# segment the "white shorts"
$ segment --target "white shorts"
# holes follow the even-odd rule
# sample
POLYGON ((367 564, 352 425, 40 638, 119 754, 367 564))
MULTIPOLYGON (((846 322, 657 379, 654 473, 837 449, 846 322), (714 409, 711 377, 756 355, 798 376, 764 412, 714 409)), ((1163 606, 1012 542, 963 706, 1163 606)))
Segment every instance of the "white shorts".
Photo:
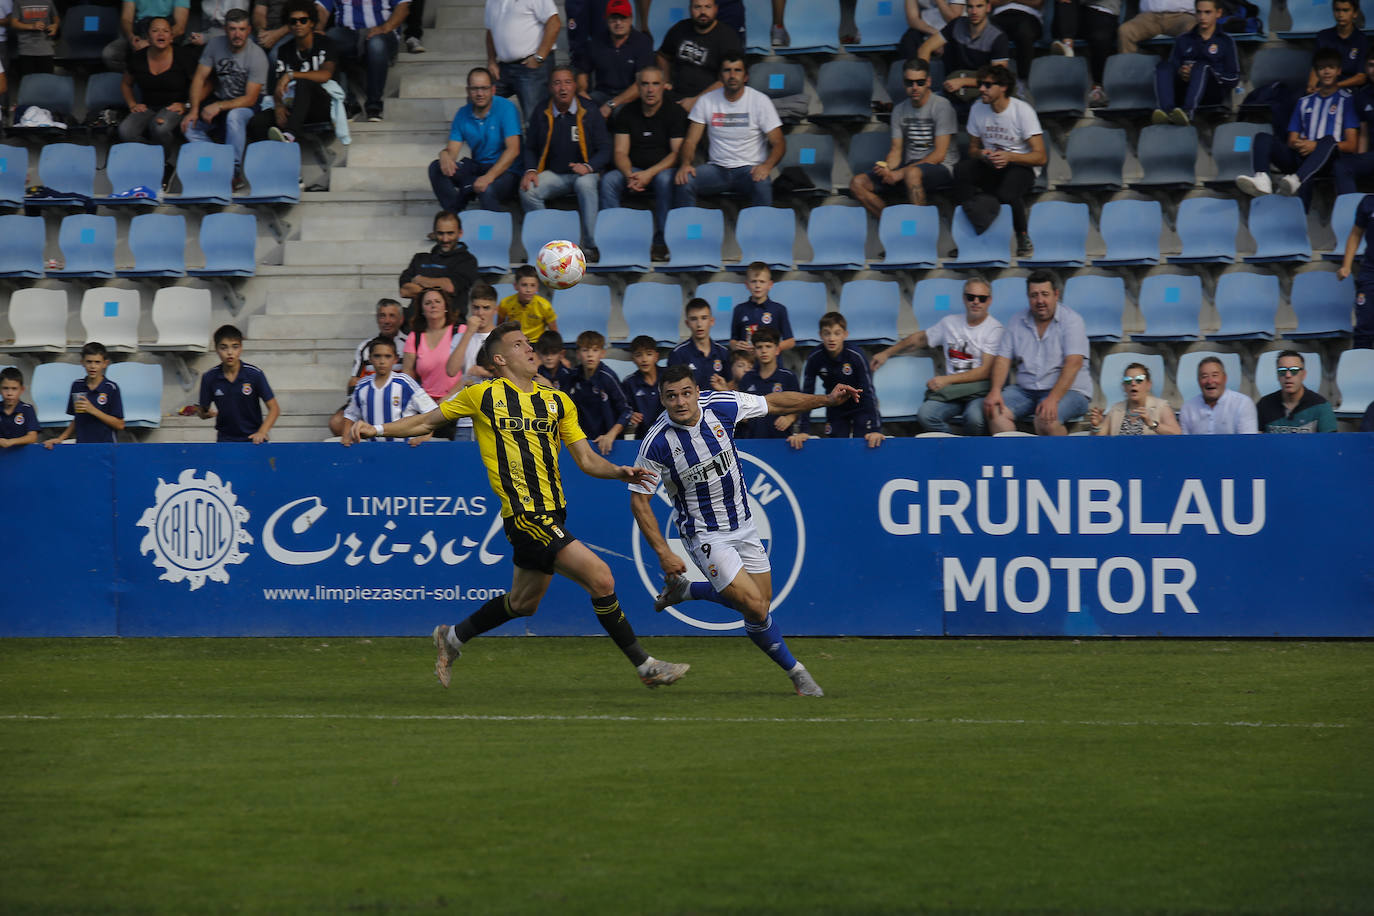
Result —
POLYGON ((695 564, 713 588, 719 591, 730 585, 743 569, 751 573, 765 573, 771 570, 767 554, 751 518, 734 531, 705 531, 682 540, 695 564))

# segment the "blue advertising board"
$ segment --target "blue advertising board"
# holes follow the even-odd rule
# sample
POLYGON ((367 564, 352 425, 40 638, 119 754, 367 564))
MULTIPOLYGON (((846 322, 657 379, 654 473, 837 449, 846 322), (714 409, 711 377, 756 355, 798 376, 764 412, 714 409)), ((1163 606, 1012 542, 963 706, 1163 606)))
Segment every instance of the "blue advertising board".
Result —
MULTIPOLYGON (((1374 636, 1374 540, 1366 536, 1374 508, 1374 435, 1117 439, 891 439, 875 450, 855 441, 812 440, 799 452, 780 442, 749 442, 742 458, 754 515, 772 560, 776 615, 787 633, 802 635, 1374 636)), ((484 468, 470 444, 366 444, 349 449, 327 444, 78 446, 9 450, 0 460, 11 494, 5 509, 12 573, 0 613, 0 635, 245 636, 288 635, 415 635, 463 617, 510 586, 510 551, 484 468)), ((642 635, 728 633, 741 629, 738 615, 718 605, 694 601, 655 615, 650 604, 662 581, 657 559, 633 524, 625 485, 584 477, 569 459, 564 462, 569 529, 608 562, 630 619, 642 635)), ((497 632, 540 635, 600 635, 586 593, 558 578, 538 612, 497 632)), ((667 500, 653 500, 662 531, 678 549, 667 500)), ((610 458, 631 464, 636 443, 622 442, 610 458)))

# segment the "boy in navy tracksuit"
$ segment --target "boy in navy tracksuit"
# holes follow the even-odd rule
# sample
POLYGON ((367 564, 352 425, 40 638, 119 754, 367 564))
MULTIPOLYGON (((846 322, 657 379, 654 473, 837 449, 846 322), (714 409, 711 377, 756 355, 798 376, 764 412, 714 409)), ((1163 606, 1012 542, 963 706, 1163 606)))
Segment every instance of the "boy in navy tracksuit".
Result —
POLYGON ((563 340, 558 332, 553 330, 546 330, 535 344, 535 349, 541 364, 537 372, 551 386, 565 392, 570 391, 577 375, 576 371, 564 365, 564 349, 563 340))
POLYGON ((76 443, 116 443, 116 432, 125 428, 120 388, 104 376, 110 362, 105 347, 97 342, 88 342, 81 350, 82 364, 86 371, 86 378, 73 381, 66 411, 75 418, 56 438, 47 440, 43 445, 49 449, 75 433, 76 443))
POLYGON ((699 389, 703 392, 717 390, 712 378, 719 377, 724 384, 729 364, 729 350, 724 346, 711 340, 710 332, 715 322, 710 304, 703 298, 692 298, 684 308, 685 320, 690 333, 689 339, 676 347, 669 355, 667 365, 689 365, 699 389))
POLYGON ((1233 37, 1216 27, 1220 13, 1219 0, 1197 0, 1195 11, 1197 26, 1178 36, 1168 59, 1160 63, 1156 70, 1156 92, 1158 108, 1153 112, 1152 123, 1158 125, 1168 123, 1187 126, 1199 105, 1213 105, 1223 103, 1239 82, 1240 71, 1237 47, 1233 37), (1176 100, 1181 95, 1183 99, 1182 108, 1178 107, 1176 100))
POLYGON ((578 411, 578 416, 582 430, 603 455, 609 453, 614 442, 629 422, 631 413, 619 380, 601 361, 604 355, 605 339, 598 331, 584 331, 576 338, 581 368, 576 374, 569 393, 578 411))
MULTIPOLYGON (((770 393, 801 390, 795 373, 778 365, 780 336, 776 327, 761 327, 752 333, 752 342, 758 364, 739 380, 736 390, 765 397, 770 393)), ((736 428, 736 439, 768 439, 787 438, 800 431, 799 413, 777 416, 767 416, 746 421, 736 428)))
POLYGON ((0 371, 0 438, 0 448, 18 447, 36 442, 39 425, 33 406, 20 400, 24 390, 22 371, 9 365, 0 371))
MULTIPOLYGON (((1353 348, 1374 348, 1374 245, 1367 245, 1356 277, 1355 318, 1353 348)), ((1374 195, 1365 195, 1357 207, 1352 228, 1346 242, 1342 264, 1337 275, 1342 281, 1351 275, 1360 242, 1374 218, 1374 195)))
POLYGON ((656 420, 663 409, 657 384, 659 352, 655 339, 641 334, 630 343, 630 352, 637 369, 622 380, 621 386, 632 413, 628 424, 636 429, 636 434, 642 436, 656 420))
POLYGON ((243 335, 234 325, 224 325, 215 331, 213 339, 221 364, 203 374, 196 414, 202 420, 216 416, 217 442, 250 442, 258 444, 268 441, 270 430, 280 415, 280 407, 262 369, 241 360, 243 335), (268 414, 264 421, 260 402, 268 407, 268 414), (217 408, 217 415, 210 412, 212 404, 217 408))
POLYGON ((859 400, 826 408, 825 438, 864 438, 870 447, 879 447, 884 437, 866 357, 855 348, 847 345, 847 321, 841 313, 832 311, 822 316, 819 323, 822 346, 811 353, 804 364, 802 393, 814 393, 818 377, 828 394, 841 382, 860 390, 859 400))

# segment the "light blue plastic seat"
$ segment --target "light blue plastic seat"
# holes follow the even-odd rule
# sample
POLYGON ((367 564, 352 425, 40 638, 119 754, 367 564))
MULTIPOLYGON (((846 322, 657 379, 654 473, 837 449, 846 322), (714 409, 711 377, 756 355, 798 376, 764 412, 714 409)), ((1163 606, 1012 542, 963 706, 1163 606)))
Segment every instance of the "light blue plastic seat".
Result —
POLYGON ((1106 248, 1104 256, 1092 260, 1095 266, 1148 266, 1160 263, 1160 236, 1162 228, 1162 210, 1158 201, 1150 200, 1120 199, 1107 202, 1102 209, 1099 228, 1106 248))
POLYGON ((513 235, 513 226, 511 214, 505 211, 467 210, 461 214, 463 229, 462 240, 477 259, 479 271, 485 273, 507 273, 510 269, 510 252, 513 235))
POLYGON ((540 250, 549 241, 564 240, 581 245, 579 212, 573 210, 545 209, 528 211, 524 214, 521 230, 521 241, 526 253, 526 260, 533 264, 540 250))
POLYGON ((43 277, 45 268, 44 249, 46 240, 44 222, 41 216, 27 216, 19 214, 0 215, 0 238, 4 238, 4 244, 0 246, 0 277, 15 279, 36 279, 43 277))
POLYGON ((108 371, 109 378, 119 386, 124 410, 125 425, 141 428, 158 428, 161 424, 161 406, 163 390, 163 373, 161 364, 125 361, 111 365, 108 371))
POLYGON ((1352 313, 1355 297, 1354 277, 1348 277, 1343 281, 1338 280, 1334 270, 1311 270, 1294 274, 1290 295, 1290 302, 1299 322, 1297 328, 1284 334, 1288 339, 1313 339, 1349 337, 1353 328, 1352 313))
POLYGON ((46 144, 40 153, 38 169, 39 184, 59 193, 57 197, 26 198, 25 205, 31 207, 64 206, 83 206, 93 201, 96 164, 95 148, 90 146, 59 142, 46 144))
POLYGON ((801 346, 815 346, 819 344, 819 319, 830 310, 827 287, 822 281, 794 281, 776 282, 769 297, 786 307, 797 343, 801 346))
POLYGON ((796 231, 796 213, 792 208, 776 207, 750 207, 740 210, 736 223, 736 237, 741 250, 739 263, 727 265, 727 269, 738 272, 746 271, 752 262, 763 262, 775 271, 792 270, 794 265, 793 249, 796 231))
POLYGON ((1333 26, 1330 0, 1288 0, 1286 5, 1291 19, 1289 29, 1277 33, 1278 37, 1285 40, 1306 39, 1314 38, 1318 32, 1333 26))
POLYGON ((915 419, 924 401, 928 381, 936 375, 934 360, 930 357, 899 356, 886 360, 874 374, 873 385, 877 396, 880 415, 885 421, 909 421, 915 419))
POLYGON ((1339 406, 1335 411, 1339 417, 1361 417, 1374 399, 1374 349, 1352 349, 1344 352, 1340 355, 1336 373, 1336 384, 1341 394, 1339 406))
POLYGON ((929 331, 937 322, 950 315, 962 315, 964 307, 962 296, 963 281, 955 278, 935 277, 928 277, 918 281, 912 289, 912 310, 920 330, 929 331))
MULTIPOLYGON (((1338 196, 1333 206, 1329 225, 1335 239, 1333 250, 1322 255, 1323 259, 1339 263, 1343 261, 1346 242, 1354 224, 1355 211, 1365 195, 1359 192, 1352 192, 1338 196)), ((1358 245, 1356 254, 1357 260, 1363 257, 1368 240, 1366 236, 1362 236, 1358 245)))
POLYGON ((749 299, 749 293, 746 283, 731 281, 715 281, 698 285, 692 297, 705 299, 711 307, 716 318, 717 326, 728 332, 731 317, 735 306, 749 299))
POLYGON ((827 205, 815 207, 811 212, 808 222, 808 240, 813 252, 813 260, 799 265, 801 270, 862 270, 865 264, 865 249, 868 216, 866 210, 858 206, 827 205))
POLYGON ((1221 274, 1216 287, 1214 302, 1220 317, 1220 327, 1216 333, 1206 335, 1207 340, 1226 341, 1251 340, 1273 340, 1275 332, 1275 317, 1279 305, 1280 287, 1278 279, 1275 275, 1243 272, 1221 274))
POLYGON ((1115 190, 1123 186, 1123 173, 1127 152, 1126 130, 1101 126, 1087 126, 1074 129, 1069 135, 1065 153, 1070 175, 1068 179, 1058 183, 1056 187, 1092 190, 1115 190))
POLYGON ((844 46, 849 53, 887 52, 897 50, 898 41, 907 28, 903 3, 898 0, 856 0, 854 11, 855 26, 860 38, 860 42, 844 46))
POLYGON ((7 304, 8 317, 14 334, 14 343, 0 345, 0 352, 13 353, 63 353, 67 347, 68 296, 66 290, 37 287, 28 287, 12 291, 7 304))
POLYGON ((1012 230, 1011 207, 1002 203, 998 218, 981 235, 975 232, 965 213, 962 205, 956 207, 951 226, 951 232, 959 257, 945 260, 945 266, 958 269, 1000 267, 1009 266, 1011 260, 1012 230))
POLYGON ((835 151, 835 140, 828 134, 796 131, 786 137, 787 147, 779 166, 782 170, 799 169, 807 178, 808 186, 793 189, 789 193, 795 197, 827 197, 833 190, 833 171, 835 151))
POLYGON ((588 264, 589 271, 598 273, 613 272, 644 273, 652 269, 651 246, 653 231, 653 214, 647 210, 624 208, 613 208, 599 211, 595 232, 596 246, 600 253, 600 261, 594 265, 588 264))
POLYGON ((186 233, 185 217, 179 214, 144 213, 131 219, 128 242, 135 264, 134 268, 116 271, 118 276, 127 278, 180 277, 186 274, 184 252, 186 233))
POLYGON ((1082 116, 1086 110, 1092 82, 1086 57, 1044 56, 1036 59, 1029 78, 1029 85, 1036 112, 1042 115, 1065 116, 1082 116))
POLYGON ((849 342, 855 344, 877 344, 888 345, 894 343, 898 336, 898 320, 901 302, 899 285, 893 281, 871 280, 856 280, 845 283, 841 289, 839 310, 846 318, 849 342))
POLYGON ((831 0, 789 0, 785 8, 783 21, 791 39, 790 46, 774 48, 773 53, 783 55, 806 54, 835 54, 840 50, 839 39, 840 12, 838 4, 831 0))
POLYGON ((205 266, 186 270, 188 275, 202 277, 218 276, 227 277, 250 277, 256 273, 256 256, 257 226, 255 217, 251 214, 237 213, 212 213, 206 215, 201 223, 199 241, 205 260, 205 266))
POLYGON ((1108 96, 1108 104, 1103 111, 1112 115, 1151 112, 1157 105, 1154 88, 1155 72, 1160 59, 1156 55, 1137 53, 1112 54, 1104 63, 1103 86, 1108 96))
POLYGON ((1010 275, 996 278, 991 283, 992 300, 989 315, 1008 325, 1014 318, 1027 311, 1029 306, 1027 280, 1025 276, 1010 275))
POLYGON ((20 146, 0 145, 0 207, 17 207, 22 204, 25 195, 29 157, 27 148, 20 146))
POLYGON ((1191 197, 1180 202, 1177 217, 1176 230, 1182 243, 1181 253, 1167 257, 1168 263, 1233 263, 1236 258, 1236 236, 1239 226, 1239 206, 1235 198, 1191 197))
POLYGON ((47 276, 51 278, 112 278, 115 274, 116 221, 114 217, 85 214, 74 214, 64 218, 59 229, 59 245, 63 255, 64 267, 47 270, 47 276))
POLYGON ((203 141, 185 143, 178 152, 176 176, 182 190, 179 195, 165 195, 167 203, 182 205, 228 205, 232 199, 232 186, 234 170, 234 151, 230 145, 203 141))
POLYGON ((1136 187, 1163 188, 1185 188, 1193 186, 1196 180, 1196 161, 1198 149, 1198 135, 1195 127, 1170 125, 1149 125, 1141 130, 1137 148, 1137 155, 1144 172, 1143 176, 1132 184, 1136 187))
POLYGON ((884 208, 879 223, 879 237, 885 253, 884 258, 871 264, 876 269, 929 269, 938 266, 939 213, 935 206, 918 206, 910 204, 895 204, 884 208))
POLYGON ((1083 317, 1089 340, 1095 342, 1119 342, 1123 335, 1123 312, 1125 304, 1125 286, 1122 277, 1081 274, 1070 277, 1065 284, 1062 303, 1083 317))
POLYGON ((134 142, 112 144, 107 158, 106 173, 113 195, 140 187, 149 189, 154 196, 150 198, 105 196, 99 199, 100 206, 129 208, 138 207, 150 208, 158 205, 164 167, 164 149, 158 145, 134 142))
POLYGON ((246 148, 243 165, 243 171, 251 193, 235 196, 233 202, 246 205, 269 204, 294 204, 300 201, 301 161, 301 148, 299 144, 267 140, 250 143, 246 148))
POLYGON ((812 122, 838 124, 868 122, 872 115, 872 104, 874 73, 872 65, 867 60, 844 58, 824 62, 818 69, 816 88, 822 111, 808 116, 812 122))
POLYGON ((74 417, 66 411, 72 384, 86 377, 85 369, 78 363, 52 362, 37 365, 33 370, 29 391, 41 428, 64 428, 74 417))
POLYGON ((553 292, 552 304, 559 317, 558 321, 561 335, 570 347, 581 332, 591 330, 609 338, 608 326, 611 308, 611 289, 607 286, 584 282, 570 288, 553 292))
POLYGON ((1086 203, 1053 200, 1037 202, 1031 207, 1027 226, 1035 249, 1031 258, 1017 258, 1017 265, 1025 267, 1069 267, 1082 266, 1086 261, 1086 246, 1089 229, 1089 209, 1086 203))
POLYGON ((1146 277, 1142 282, 1139 297, 1139 305, 1146 322, 1146 329, 1131 336, 1136 341, 1180 341, 1195 340, 1200 336, 1199 325, 1202 302, 1202 288, 1200 279, 1197 275, 1160 274, 1146 277))
POLYGON ((1306 212, 1300 198, 1272 194, 1251 199, 1247 226, 1256 243, 1256 254, 1246 256, 1244 260, 1249 263, 1294 262, 1305 263, 1312 260, 1312 250, 1307 231, 1306 212))
MULTIPOLYGON (((683 292, 680 284, 640 281, 627 285, 622 299, 621 308, 627 327, 626 336, 617 343, 626 346, 636 337, 642 335, 652 337, 660 346, 673 347, 685 339, 681 329, 683 314, 683 292)), ((713 311, 717 307, 712 303, 713 311)))
POLYGON ((671 252, 670 261, 660 266, 661 270, 679 272, 713 272, 722 270, 722 248, 724 237, 724 224, 722 211, 697 207, 679 207, 669 212, 665 227, 665 241, 671 252))
POLYGON ((1217 176, 1204 182, 1207 186, 1231 190, 1237 177, 1243 174, 1248 175, 1254 173, 1253 158, 1254 137, 1262 133, 1273 134, 1270 125, 1249 122, 1229 121, 1216 125, 1212 143, 1212 156, 1217 169, 1217 176))

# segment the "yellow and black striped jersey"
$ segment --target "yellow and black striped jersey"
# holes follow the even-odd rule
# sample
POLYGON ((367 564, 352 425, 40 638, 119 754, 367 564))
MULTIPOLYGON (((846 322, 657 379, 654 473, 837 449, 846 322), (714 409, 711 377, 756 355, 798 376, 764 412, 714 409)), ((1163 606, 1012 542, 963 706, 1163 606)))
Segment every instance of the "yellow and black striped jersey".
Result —
POLYGON ((498 378, 465 388, 438 406, 446 418, 473 417, 475 433, 493 490, 502 500, 502 517, 509 517, 518 512, 547 512, 562 509, 566 503, 559 472, 558 455, 562 443, 570 445, 586 438, 580 427, 575 406, 568 395, 537 380, 533 392, 523 392, 506 379, 498 378))

